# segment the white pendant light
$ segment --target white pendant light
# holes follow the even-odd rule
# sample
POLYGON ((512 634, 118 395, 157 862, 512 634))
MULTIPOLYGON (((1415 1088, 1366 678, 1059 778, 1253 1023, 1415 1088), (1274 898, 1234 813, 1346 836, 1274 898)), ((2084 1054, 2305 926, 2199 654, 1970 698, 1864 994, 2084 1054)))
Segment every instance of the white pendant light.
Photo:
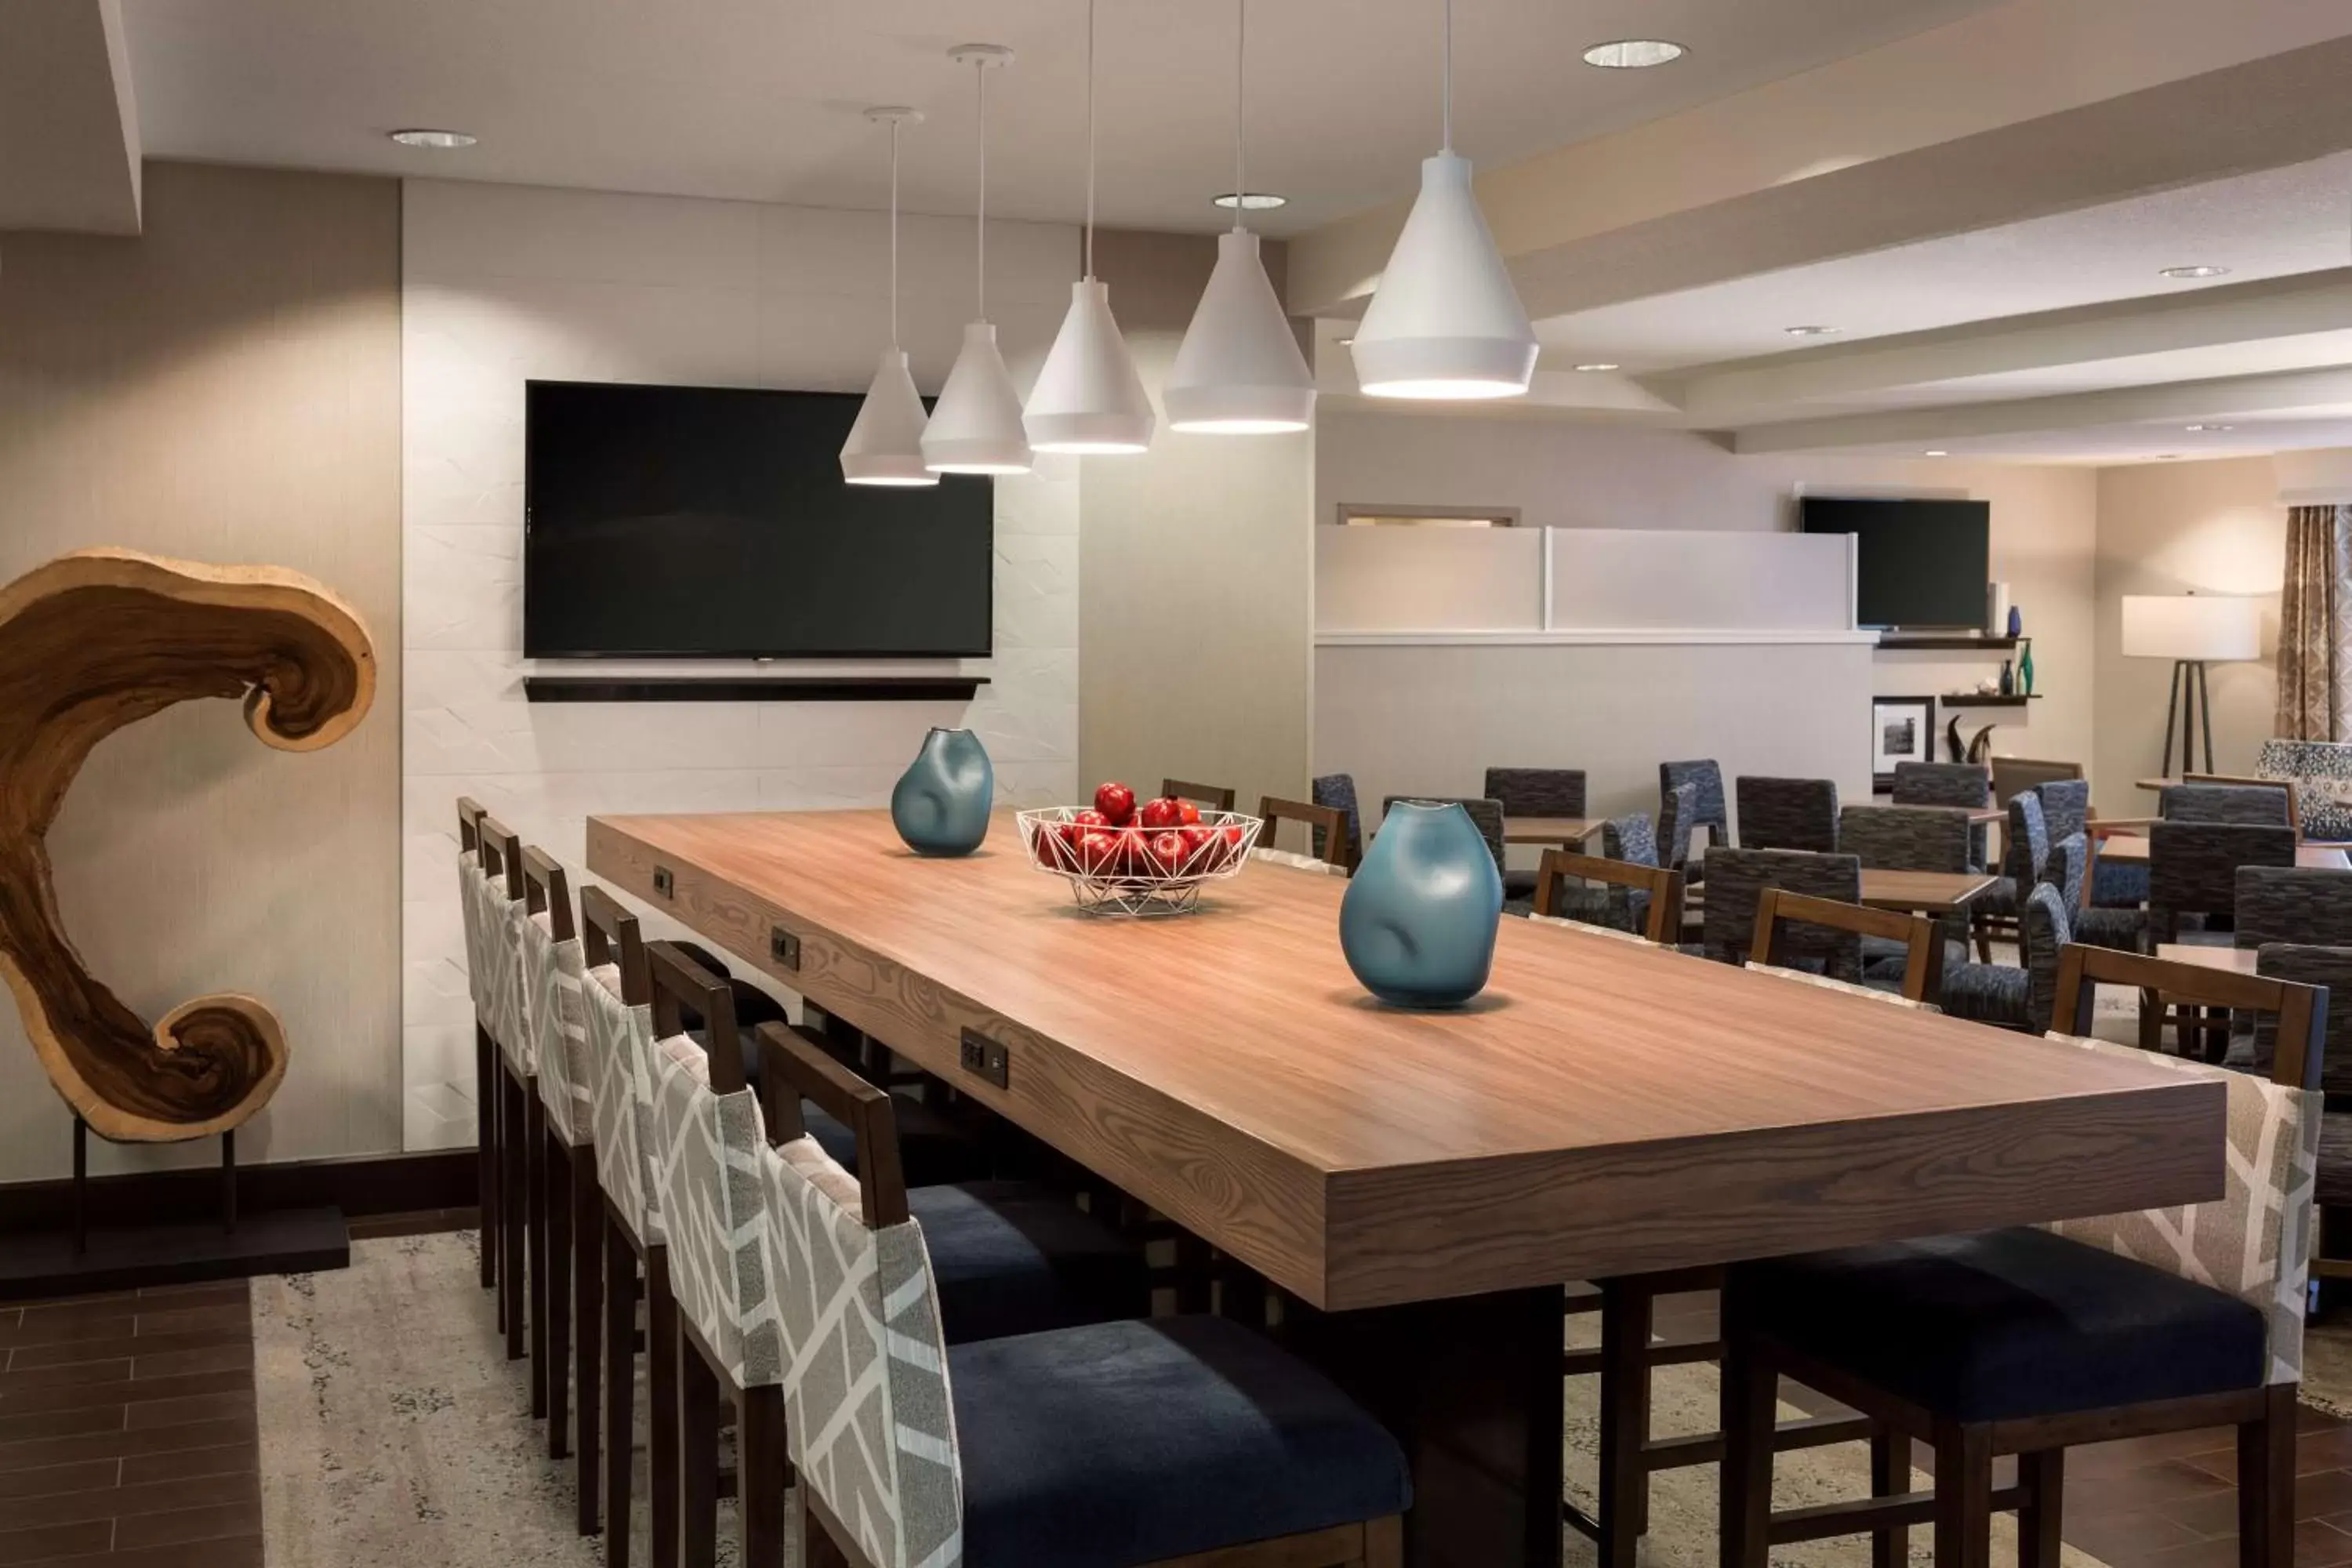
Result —
POLYGON ((999 45, 961 45, 950 52, 952 58, 974 67, 979 94, 979 201, 977 217, 979 317, 966 327, 962 347, 938 399, 920 443, 926 468, 934 473, 1019 474, 1030 472, 1034 463, 1024 426, 1021 404, 997 345, 994 327, 985 317, 986 82, 988 69, 1010 63, 1013 51, 999 45))
POLYGON ((1024 418, 1030 440, 1037 451, 1099 455, 1140 453, 1150 447, 1157 418, 1129 350, 1110 310, 1107 287, 1094 277, 1096 110, 1095 106, 1095 3, 1087 0, 1087 179, 1084 277, 1073 286, 1073 302, 1032 393, 1024 418))
POLYGON ((1373 396, 1459 400, 1521 396, 1528 389, 1538 356, 1538 343, 1475 197, 1470 163, 1454 153, 1451 135, 1453 0, 1445 0, 1444 145, 1440 153, 1423 162, 1422 189, 1355 336, 1352 353, 1361 392, 1373 396))
MULTIPOLYGON (((1173 363, 1164 395, 1171 428, 1182 432, 1224 434, 1281 433, 1308 428, 1317 397, 1313 378, 1263 265, 1257 236, 1246 229, 1242 201, 1236 201, 1234 228, 1220 237, 1218 260, 1173 363)), ((1246 0, 1237 0, 1235 192, 1247 192, 1243 167, 1246 0)))
POLYGON ((890 215, 890 340, 839 458, 846 483, 883 487, 936 487, 939 478, 926 469, 921 443, 928 419, 908 368, 908 357, 899 345, 898 305, 898 159, 900 129, 920 121, 920 111, 900 105, 868 108, 867 120, 889 124, 891 156, 890 215))

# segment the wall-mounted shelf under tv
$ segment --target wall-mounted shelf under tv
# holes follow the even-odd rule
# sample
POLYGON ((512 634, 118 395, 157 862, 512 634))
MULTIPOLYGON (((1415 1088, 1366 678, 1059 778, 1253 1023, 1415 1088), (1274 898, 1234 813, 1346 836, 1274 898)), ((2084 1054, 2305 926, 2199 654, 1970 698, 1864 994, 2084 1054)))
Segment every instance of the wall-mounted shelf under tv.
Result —
POLYGON ((966 675, 713 677, 638 677, 588 674, 526 675, 523 684, 526 700, 531 702, 646 702, 970 701, 989 677, 966 675))
POLYGON ((1947 708, 1980 707, 2020 707, 2031 700, 2040 700, 2043 693, 2013 693, 2010 694, 1955 694, 1940 697, 1937 702, 1947 708))
POLYGON ((2021 638, 2004 636, 1935 635, 1910 636, 1891 632, 1882 634, 1878 646, 1882 651, 1969 651, 2003 652, 2014 650, 2021 638))

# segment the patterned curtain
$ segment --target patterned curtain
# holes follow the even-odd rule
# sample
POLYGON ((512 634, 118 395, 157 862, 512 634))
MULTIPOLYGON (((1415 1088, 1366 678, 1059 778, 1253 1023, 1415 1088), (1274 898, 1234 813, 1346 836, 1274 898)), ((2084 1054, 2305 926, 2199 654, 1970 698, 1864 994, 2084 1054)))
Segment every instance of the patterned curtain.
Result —
POLYGON ((2308 506, 2291 509, 2288 526, 2277 668, 2279 695, 2275 733, 2282 739, 2331 741, 2352 740, 2352 506, 2308 506))

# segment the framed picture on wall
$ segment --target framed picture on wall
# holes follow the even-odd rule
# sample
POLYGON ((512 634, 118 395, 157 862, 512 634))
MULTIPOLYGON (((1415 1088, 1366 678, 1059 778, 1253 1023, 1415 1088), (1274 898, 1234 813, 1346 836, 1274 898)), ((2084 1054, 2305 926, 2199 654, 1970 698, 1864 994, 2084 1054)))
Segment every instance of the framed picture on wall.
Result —
POLYGON ((1876 696, 1872 700, 1872 755, 1875 787, 1881 790, 1891 789, 1895 765, 1906 762, 1932 762, 1935 758, 1937 699, 1932 696, 1912 697, 1876 696))

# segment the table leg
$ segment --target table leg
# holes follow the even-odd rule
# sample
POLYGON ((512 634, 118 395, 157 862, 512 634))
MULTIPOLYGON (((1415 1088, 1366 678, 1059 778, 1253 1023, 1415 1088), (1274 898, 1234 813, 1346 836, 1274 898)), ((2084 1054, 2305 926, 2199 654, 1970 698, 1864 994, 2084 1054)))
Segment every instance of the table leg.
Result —
POLYGON ((1405 1521, 1405 1563, 1414 1568, 1557 1568, 1562 1553, 1562 1329, 1559 1289, 1552 1288, 1344 1313, 1323 1313, 1302 1308, 1286 1317, 1295 1348, 1333 1377, 1398 1436, 1412 1466, 1416 1500, 1405 1521))

